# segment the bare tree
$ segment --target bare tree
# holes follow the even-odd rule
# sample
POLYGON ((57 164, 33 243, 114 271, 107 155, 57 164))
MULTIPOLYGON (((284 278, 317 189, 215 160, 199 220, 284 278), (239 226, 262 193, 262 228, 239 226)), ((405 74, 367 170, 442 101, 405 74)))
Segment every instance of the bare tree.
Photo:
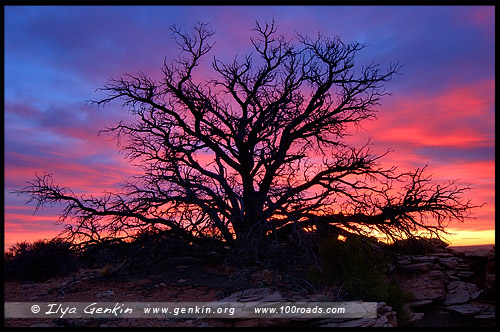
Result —
POLYGON ((54 185, 50 175, 43 174, 17 193, 30 194, 39 207, 55 203, 65 203, 60 222, 69 221, 65 234, 74 241, 85 243, 131 237, 137 230, 157 227, 194 240, 215 239, 237 248, 257 248, 262 239, 276 236, 288 229, 300 232, 332 227, 339 230, 368 234, 376 230, 393 239, 413 236, 423 231, 438 234, 445 232, 448 221, 468 219, 472 203, 462 198, 468 187, 461 187, 452 182, 442 185, 433 184, 422 168, 398 175, 395 168, 383 169, 379 162, 384 155, 373 155, 369 144, 356 148, 346 143, 346 137, 364 120, 375 116, 377 104, 386 93, 384 86, 401 67, 394 63, 385 70, 373 63, 363 67, 355 67, 354 58, 365 46, 357 43, 345 44, 338 37, 332 38, 319 34, 314 38, 298 34, 295 38, 288 40, 278 34, 275 22, 268 24, 257 24, 251 41, 255 51, 243 59, 224 62, 214 58, 211 65, 218 78, 197 82, 192 74, 214 45, 209 42, 214 32, 205 24, 197 23, 190 34, 173 26, 172 32, 181 51, 179 57, 163 66, 163 80, 156 82, 143 74, 123 76, 110 82, 102 88, 107 98, 91 102, 98 106, 117 100, 123 101, 123 107, 136 115, 134 123, 121 122, 103 131, 113 134, 129 160, 142 168, 143 174, 128 181, 122 192, 107 193, 102 197, 86 197, 54 185))

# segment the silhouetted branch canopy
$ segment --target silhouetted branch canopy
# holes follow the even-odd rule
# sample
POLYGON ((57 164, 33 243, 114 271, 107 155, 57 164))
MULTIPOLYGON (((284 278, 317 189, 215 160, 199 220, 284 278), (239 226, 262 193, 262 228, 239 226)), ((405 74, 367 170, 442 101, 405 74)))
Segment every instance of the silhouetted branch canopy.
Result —
POLYGON ((462 221, 470 216, 471 202, 462 198, 468 187, 460 187, 453 182, 437 185, 424 175, 424 168, 398 175, 395 167, 384 169, 379 162, 388 152, 378 156, 371 151, 369 142, 359 148, 349 145, 345 139, 365 120, 374 117, 382 97, 386 96, 385 84, 401 69, 398 63, 390 64, 386 70, 374 63, 359 67, 355 63, 356 55, 366 47, 358 43, 346 44, 337 37, 332 38, 319 34, 314 38, 299 34, 289 41, 279 34, 277 24, 256 24, 250 41, 255 52, 227 63, 214 56, 211 65, 215 77, 198 82, 194 73, 212 49, 214 32, 206 23, 197 23, 190 33, 173 26, 172 33, 180 51, 178 58, 164 62, 162 80, 156 81, 141 73, 110 80, 101 90, 106 96, 90 103, 97 106, 120 100, 124 108, 135 114, 133 123, 120 122, 101 131, 114 136, 127 159, 142 168, 142 174, 129 181, 121 192, 107 193, 101 197, 78 196, 70 190, 55 186, 50 175, 37 176, 36 180, 17 192, 30 195, 39 207, 57 202, 67 204, 61 215, 61 221, 71 221, 67 229, 69 235, 98 242, 102 236, 127 238, 138 229, 161 226, 184 237, 217 239, 230 243, 243 243, 279 232, 280 228, 291 225, 298 229, 308 226, 334 225, 356 232, 378 231, 392 238, 409 237, 422 230, 440 234, 451 220, 462 221))

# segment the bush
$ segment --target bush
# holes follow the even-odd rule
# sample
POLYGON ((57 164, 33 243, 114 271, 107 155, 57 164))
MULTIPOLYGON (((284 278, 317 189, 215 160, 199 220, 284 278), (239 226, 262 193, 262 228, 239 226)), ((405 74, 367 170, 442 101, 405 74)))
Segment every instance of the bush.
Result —
POLYGON ((339 291, 344 292, 347 297, 351 300, 355 300, 362 299, 367 301, 371 301, 382 296, 387 286, 385 276, 386 266, 386 262, 383 255, 375 251, 371 244, 356 238, 348 238, 345 242, 334 239, 328 239, 320 245, 319 251, 322 261, 321 268, 323 272, 319 277, 327 284, 335 285, 339 287, 339 291))
POLYGON ((315 281, 324 285, 334 286, 337 290, 339 298, 343 300, 358 300, 380 302, 385 302, 395 310, 399 321, 404 322, 408 313, 405 304, 412 300, 411 295, 400 289, 398 285, 387 278, 387 269, 388 265, 384 254, 371 242, 358 237, 349 237, 344 241, 340 241, 334 238, 329 238, 320 244, 319 253, 322 261, 321 270, 314 270, 311 276, 315 281))
POLYGON ((389 246, 389 249, 395 252, 408 255, 426 255, 436 253, 442 250, 448 246, 448 244, 440 239, 436 238, 427 238, 420 237, 416 238, 413 238, 402 240, 397 241, 389 246))
POLYGON ((45 281, 53 277, 62 276, 74 271, 79 267, 78 258, 71 249, 72 244, 60 239, 54 239, 52 240, 38 240, 33 243, 23 242, 17 243, 8 249, 7 253, 4 254, 4 274, 6 280, 12 280, 41 282, 45 281))
POLYGON ((119 266, 121 271, 127 274, 140 274, 147 273, 150 269, 165 265, 168 260, 173 257, 178 257, 186 254, 190 247, 186 240, 175 238, 166 233, 159 231, 145 231, 138 234, 132 241, 114 242, 94 244, 84 249, 81 254, 81 260, 87 267, 94 268, 103 268, 107 266, 115 268, 119 266))

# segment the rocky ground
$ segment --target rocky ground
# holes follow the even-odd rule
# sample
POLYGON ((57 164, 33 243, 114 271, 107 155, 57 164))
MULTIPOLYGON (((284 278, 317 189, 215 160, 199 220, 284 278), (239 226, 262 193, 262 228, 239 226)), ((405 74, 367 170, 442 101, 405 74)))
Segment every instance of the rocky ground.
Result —
MULTIPOLYGON (((100 269, 82 269, 72 275, 62 278, 56 278, 40 283, 25 283, 13 281, 5 282, 4 287, 5 291, 4 302, 149 302, 210 302, 222 298, 232 291, 238 284, 238 280, 233 279, 234 271, 225 266, 219 266, 200 262, 190 257, 174 261, 171 266, 154 269, 149 275, 139 274, 135 275, 119 273, 116 266, 106 266, 100 269)), ((5 326, 84 326, 88 327, 97 326, 116 326, 120 327, 135 326, 153 327, 158 326, 182 326, 189 325, 190 321, 175 319, 68 319, 47 318, 49 319, 5 319, 5 326)))
POLYGON ((412 293, 414 298, 409 305, 414 314, 409 326, 428 327, 434 326, 441 327, 449 326, 454 327, 488 327, 495 326, 495 252, 494 248, 489 250, 472 251, 443 248, 436 253, 425 255, 416 255, 410 256, 398 255, 395 262, 394 270, 394 277, 401 287, 412 293))
MULTIPOLYGON (((37 283, 5 282, 4 302, 203 302, 222 301, 226 302, 265 301, 320 301, 321 294, 306 295, 288 284, 272 271, 263 269, 249 270, 244 273, 224 264, 203 264, 195 261, 181 260, 170 266, 157 270, 146 276, 125 276, 114 272, 112 267, 101 269, 84 269, 75 274, 62 278, 51 279, 45 282, 37 283)), ((424 327, 490 327, 495 325, 495 286, 494 250, 484 253, 462 253, 446 248, 435 254, 409 256, 397 255, 392 268, 394 277, 404 289, 412 293, 414 298, 409 306, 414 314, 405 326, 424 327)), ((213 326, 222 327, 265 326, 340 327, 347 326, 362 327, 385 326, 398 326, 395 312, 384 303, 377 303, 377 319, 308 319, 287 320, 281 319, 157 319, 65 319, 55 318, 33 319, 5 319, 5 327, 106 327, 213 326)))
MULTIPOLYGON (((146 277, 137 278, 110 274, 109 269, 81 270, 76 274, 63 278, 53 279, 40 283, 5 282, 5 302, 29 302, 33 303, 54 302, 207 302, 217 301, 228 302, 246 302, 250 301, 271 302, 302 301, 318 301, 318 295, 304 295, 296 291, 291 291, 291 286, 279 280, 276 274, 266 269, 242 272, 228 266, 210 266, 199 264, 194 264, 173 266, 146 277)), ((299 319, 295 320, 281 319, 163 319, 69 319, 54 318, 5 319, 4 327, 156 327, 162 326, 183 327, 187 326, 200 327, 289 326, 397 326, 396 313, 382 302, 377 305, 378 319, 299 319)))

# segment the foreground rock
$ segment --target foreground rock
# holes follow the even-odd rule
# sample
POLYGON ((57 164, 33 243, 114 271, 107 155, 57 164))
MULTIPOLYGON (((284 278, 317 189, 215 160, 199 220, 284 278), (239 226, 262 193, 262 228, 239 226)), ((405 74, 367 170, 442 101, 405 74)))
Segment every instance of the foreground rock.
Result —
POLYGON ((471 252, 463 253, 448 249, 442 249, 435 253, 424 255, 396 255, 394 278, 402 288, 413 295, 414 300, 407 306, 412 310, 417 313, 416 318, 421 319, 425 317, 426 310, 433 310, 437 308, 463 316, 484 321, 488 320, 494 324, 495 318, 495 275, 494 270, 495 252, 494 248, 488 252, 471 252))
MULTIPOLYGON (((362 318, 358 319, 346 318, 322 319, 316 318, 309 319, 305 318, 290 319, 278 318, 259 318, 237 319, 213 319, 209 321, 208 326, 223 327, 302 327, 396 327, 397 323, 396 312, 393 311, 391 307, 382 302, 377 304, 377 318, 362 318)), ((252 288, 236 292, 219 301, 222 302, 252 302, 256 301, 261 302, 317 302, 319 297, 314 295, 304 296, 292 293, 284 294, 277 290, 269 288, 252 288)))

